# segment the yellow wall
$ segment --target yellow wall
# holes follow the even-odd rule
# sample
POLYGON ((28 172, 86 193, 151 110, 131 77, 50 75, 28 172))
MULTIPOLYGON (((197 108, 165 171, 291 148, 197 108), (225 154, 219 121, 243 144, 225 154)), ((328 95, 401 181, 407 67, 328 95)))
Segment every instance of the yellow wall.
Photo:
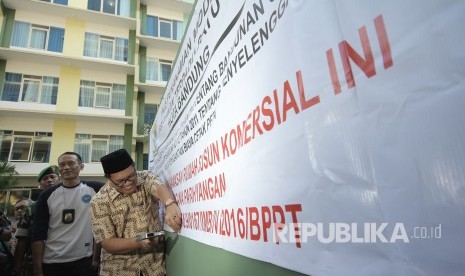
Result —
POLYGON ((53 128, 52 145, 50 157, 50 164, 57 164, 58 156, 67 151, 74 151, 74 146, 76 125, 76 121, 72 120, 56 120, 54 123, 53 128))
MULTIPOLYGON (((82 57, 84 48, 85 30, 86 23, 84 21, 71 18, 66 18, 66 34, 64 38, 63 54, 66 56, 78 57, 82 57)), ((86 2, 85 0, 81 2, 86 2)))
POLYGON ((58 113, 59 112, 73 113, 77 111, 79 98, 80 80, 81 71, 79 68, 71 67, 62 67, 60 71, 60 80, 58 89, 59 93, 58 93, 56 109, 58 113))

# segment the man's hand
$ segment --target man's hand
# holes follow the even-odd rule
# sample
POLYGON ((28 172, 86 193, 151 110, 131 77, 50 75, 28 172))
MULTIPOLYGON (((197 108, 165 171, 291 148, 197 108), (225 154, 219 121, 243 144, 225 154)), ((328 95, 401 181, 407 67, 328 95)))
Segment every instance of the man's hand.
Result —
MULTIPOLYGON (((151 252, 155 249, 154 248, 158 246, 159 242, 159 237, 153 237, 155 238, 141 240, 136 242, 139 244, 139 250, 143 253, 151 252)), ((163 238, 162 236, 161 238, 163 238)))
POLYGON ((182 215, 181 211, 179 207, 176 203, 169 204, 171 205, 166 206, 165 215, 165 223, 166 223, 176 232, 180 232, 182 224, 182 215))

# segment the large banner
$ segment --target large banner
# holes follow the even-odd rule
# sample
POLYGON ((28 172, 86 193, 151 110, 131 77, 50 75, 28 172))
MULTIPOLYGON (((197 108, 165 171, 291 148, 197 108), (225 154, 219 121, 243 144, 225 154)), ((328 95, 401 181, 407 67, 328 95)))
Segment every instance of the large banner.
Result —
POLYGON ((300 0, 250 0, 244 1, 198 0, 152 130, 150 167, 170 185, 183 212, 183 236, 239 254, 311 275, 463 275, 465 268, 465 77, 465 1, 457 0, 300 0))

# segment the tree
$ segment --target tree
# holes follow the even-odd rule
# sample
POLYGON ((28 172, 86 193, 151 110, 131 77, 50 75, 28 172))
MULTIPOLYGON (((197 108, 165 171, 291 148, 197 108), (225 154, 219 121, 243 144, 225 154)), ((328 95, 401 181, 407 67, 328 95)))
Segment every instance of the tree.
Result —
POLYGON ((15 185, 18 181, 19 180, 18 176, 18 172, 16 172, 15 167, 14 165, 10 165, 8 162, 4 161, 0 161, 0 190, 5 190, 15 185))

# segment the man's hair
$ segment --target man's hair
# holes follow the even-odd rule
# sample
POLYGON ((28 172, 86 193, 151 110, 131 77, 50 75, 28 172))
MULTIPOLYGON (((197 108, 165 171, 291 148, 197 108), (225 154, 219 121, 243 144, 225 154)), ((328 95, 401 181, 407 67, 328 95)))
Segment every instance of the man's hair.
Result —
POLYGON ((26 197, 21 197, 23 198, 18 199, 15 204, 15 205, 22 201, 27 201, 29 205, 32 201, 32 200, 26 197))
POLYGON ((64 155, 75 155, 77 158, 80 164, 81 162, 82 164, 82 159, 80 155, 78 153, 69 151, 67 152, 65 152, 61 154, 58 158, 58 160, 64 155))

